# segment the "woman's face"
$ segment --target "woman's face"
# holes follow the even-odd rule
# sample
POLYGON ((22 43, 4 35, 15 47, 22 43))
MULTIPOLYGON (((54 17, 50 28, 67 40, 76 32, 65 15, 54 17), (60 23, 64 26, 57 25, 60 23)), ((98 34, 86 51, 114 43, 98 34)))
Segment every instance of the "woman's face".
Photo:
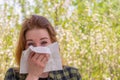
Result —
POLYGON ((25 36, 26 38, 26 42, 25 49, 27 49, 30 45, 31 47, 31 45, 35 47, 40 46, 46 46, 52 43, 48 32, 46 29, 34 29, 27 31, 27 32, 25 36))

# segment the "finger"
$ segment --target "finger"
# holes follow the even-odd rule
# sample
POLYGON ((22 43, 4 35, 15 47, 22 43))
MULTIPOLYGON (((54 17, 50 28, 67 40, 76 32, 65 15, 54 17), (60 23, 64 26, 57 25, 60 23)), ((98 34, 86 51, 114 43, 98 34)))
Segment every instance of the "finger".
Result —
POLYGON ((45 55, 41 54, 43 55, 40 55, 36 62, 36 63, 42 67, 45 67, 45 63, 42 62, 42 61, 45 57, 45 55))
POLYGON ((33 52, 31 52, 28 57, 28 59, 31 59, 33 57, 35 53, 33 52))
POLYGON ((39 59, 38 57, 39 61, 42 61, 45 56, 44 54, 40 54, 39 59))
POLYGON ((45 64, 48 62, 47 58, 45 56, 41 62, 45 64))
POLYGON ((34 57, 33 55, 34 60, 37 60, 39 58, 40 54, 36 53, 35 53, 34 57))
POLYGON ((49 60, 50 56, 50 54, 46 54, 46 59, 49 60))

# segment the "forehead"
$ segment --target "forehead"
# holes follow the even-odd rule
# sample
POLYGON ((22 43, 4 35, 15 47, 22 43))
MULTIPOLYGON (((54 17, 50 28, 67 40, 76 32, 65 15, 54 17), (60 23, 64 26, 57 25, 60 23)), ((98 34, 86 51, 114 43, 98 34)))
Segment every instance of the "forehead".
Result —
POLYGON ((35 38, 39 38, 48 37, 49 38, 50 37, 48 31, 45 29, 30 29, 32 30, 28 30, 25 35, 25 38, 28 39, 35 38))

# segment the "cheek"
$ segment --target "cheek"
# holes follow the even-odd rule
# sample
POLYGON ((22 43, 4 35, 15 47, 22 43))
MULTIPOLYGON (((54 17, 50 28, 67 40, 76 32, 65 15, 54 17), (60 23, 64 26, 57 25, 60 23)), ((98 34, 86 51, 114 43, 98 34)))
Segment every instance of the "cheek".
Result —
POLYGON ((48 45, 52 44, 52 42, 49 38, 47 46, 48 45))
POLYGON ((25 43, 25 51, 28 47, 25 43))
POLYGON ((26 42, 25 45, 25 50, 29 47, 26 42))

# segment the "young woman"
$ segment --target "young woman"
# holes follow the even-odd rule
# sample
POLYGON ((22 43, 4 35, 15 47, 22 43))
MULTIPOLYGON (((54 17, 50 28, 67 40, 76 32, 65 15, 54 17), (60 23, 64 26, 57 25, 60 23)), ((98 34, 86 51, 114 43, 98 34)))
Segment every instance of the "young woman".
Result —
MULTIPOLYGON (((19 69, 21 68, 10 68, 6 73, 4 80, 81 80, 81 77, 77 69, 72 67, 67 66, 63 66, 63 70, 59 70, 47 72, 43 72, 44 68, 45 68, 46 64, 48 61, 50 56, 47 54, 36 54, 35 52, 31 52, 28 58, 28 73, 26 74, 20 74, 19 69)), ((56 33, 54 29, 50 23, 45 17, 36 15, 33 15, 29 18, 25 19, 25 21, 24 21, 20 32, 19 39, 16 50, 16 60, 19 67, 20 65, 20 61, 22 53, 22 51, 27 49, 31 45, 36 47, 41 46, 47 46, 53 43, 53 42, 57 42, 56 35, 56 33)))

